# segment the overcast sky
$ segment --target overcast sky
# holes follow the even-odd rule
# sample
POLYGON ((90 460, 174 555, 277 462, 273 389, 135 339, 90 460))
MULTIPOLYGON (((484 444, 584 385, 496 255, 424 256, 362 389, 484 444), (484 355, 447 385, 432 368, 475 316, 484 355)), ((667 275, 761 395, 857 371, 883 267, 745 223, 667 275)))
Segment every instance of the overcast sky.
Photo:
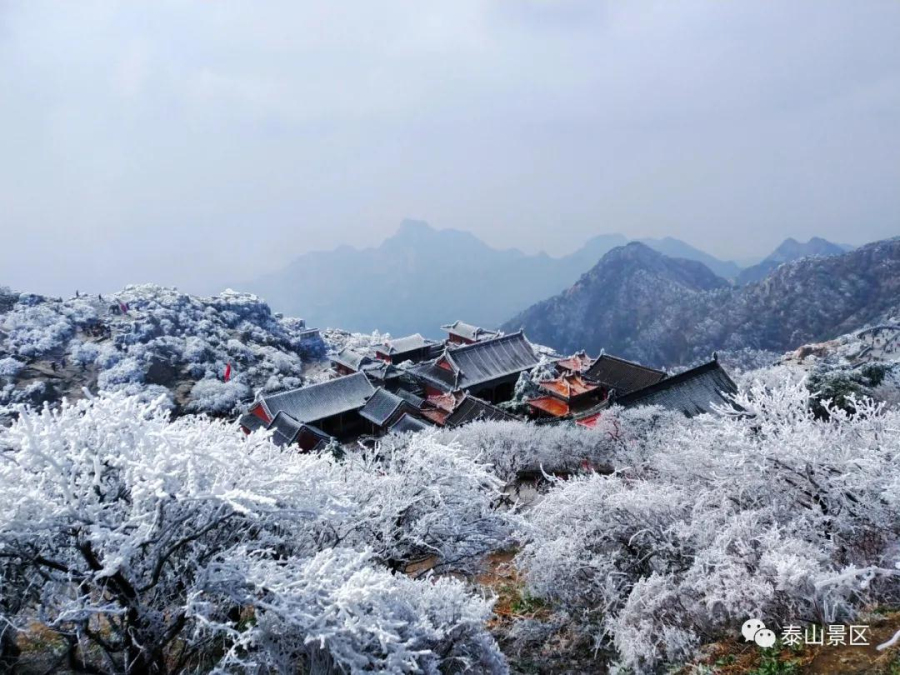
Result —
POLYGON ((900 234, 900 1, 601 2, 594 0, 321 1, 0 1, 0 284, 55 294, 116 288, 127 282, 158 282, 201 291, 254 276, 311 249, 378 244, 407 216, 474 233, 492 245, 563 254, 594 234, 620 232, 631 237, 674 235, 726 259, 764 255, 788 235, 804 239, 814 235, 854 244, 900 234))

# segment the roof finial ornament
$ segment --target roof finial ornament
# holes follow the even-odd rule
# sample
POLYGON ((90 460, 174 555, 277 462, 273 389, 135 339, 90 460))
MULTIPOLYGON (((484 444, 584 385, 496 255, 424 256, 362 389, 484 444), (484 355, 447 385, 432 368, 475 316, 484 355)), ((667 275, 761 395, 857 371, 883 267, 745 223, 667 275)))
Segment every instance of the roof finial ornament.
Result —
POLYGON ((713 361, 718 362, 718 351, 715 351, 712 353, 712 357, 713 361))

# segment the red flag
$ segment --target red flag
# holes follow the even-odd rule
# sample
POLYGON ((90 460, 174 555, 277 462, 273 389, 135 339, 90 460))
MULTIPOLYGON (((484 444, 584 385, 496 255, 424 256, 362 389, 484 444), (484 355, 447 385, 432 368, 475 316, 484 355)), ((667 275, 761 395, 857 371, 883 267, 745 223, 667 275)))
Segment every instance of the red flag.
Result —
POLYGON ((231 363, 227 363, 224 375, 224 382, 228 382, 230 380, 232 367, 231 369, 231 363))

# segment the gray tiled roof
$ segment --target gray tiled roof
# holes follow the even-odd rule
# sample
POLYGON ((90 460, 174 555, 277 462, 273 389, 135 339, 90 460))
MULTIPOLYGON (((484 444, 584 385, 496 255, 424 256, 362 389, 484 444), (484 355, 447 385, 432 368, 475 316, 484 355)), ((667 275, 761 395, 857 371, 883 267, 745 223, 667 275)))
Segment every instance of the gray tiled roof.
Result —
POLYGON ((245 413, 238 420, 240 425, 248 431, 253 432, 266 427, 261 418, 251 413, 245 413))
POLYGON ((666 377, 666 372, 654 369, 610 355, 602 354, 584 374, 586 378, 600 383, 609 389, 615 389, 618 395, 624 395, 659 382, 666 377))
POLYGON ((500 421, 508 421, 517 420, 517 417, 467 393, 459 402, 446 420, 446 426, 450 428, 457 427, 472 422, 481 420, 500 421))
POLYGON ((285 412, 300 423, 311 423, 329 417, 363 407, 375 389, 364 374, 356 373, 344 377, 290 391, 262 397, 262 402, 272 419, 280 412, 285 412))
POLYGON ((419 350, 434 344, 432 341, 426 339, 421 335, 417 333, 416 334, 391 340, 376 348, 378 352, 391 355, 405 353, 419 350))
POLYGON ((415 377, 425 381, 431 385, 445 392, 453 391, 458 388, 456 374, 450 371, 436 365, 436 360, 419 364, 409 369, 409 373, 415 377))
POLYGON ((332 438, 320 429, 312 425, 300 423, 295 419, 282 411, 277 414, 267 428, 272 431, 272 441, 279 447, 296 443, 308 450, 316 449, 326 444, 332 438))
POLYGON ((345 348, 330 358, 331 360, 355 371, 359 371, 362 365, 371 361, 373 359, 369 356, 358 352, 349 348, 345 348))
POLYGON ((737 387, 717 361, 713 361, 671 377, 615 400, 616 404, 626 407, 657 405, 668 409, 680 411, 689 417, 705 413, 713 412, 713 405, 728 405, 735 407, 728 396, 737 392, 737 387))
POLYGON ((476 341, 494 338, 500 335, 499 331, 488 330, 458 320, 451 324, 443 325, 441 328, 449 333, 462 337, 466 339, 476 341))
POLYGON ((412 405, 415 409, 420 409, 424 403, 424 399, 414 393, 407 391, 406 389, 400 388, 394 393, 412 405))
POLYGON ((452 349, 447 349, 442 356, 434 361, 421 364, 410 369, 410 373, 427 381, 434 386, 446 392, 474 387, 480 384, 503 378, 535 367, 540 360, 527 340, 521 332, 452 349), (437 362, 445 358, 453 370, 440 367, 437 362))
POLYGON ((370 380, 383 381, 399 376, 399 372, 397 368, 391 364, 378 359, 374 359, 369 362, 364 364, 361 368, 361 372, 366 374, 370 380))
POLYGON ((403 433, 424 431, 434 426, 412 416, 407 413, 403 413, 388 429, 394 433, 403 433))
POLYGON ((278 412, 267 428, 272 431, 272 442, 279 446, 289 445, 295 441, 301 430, 303 425, 285 412, 278 412))
POLYGON ((459 388, 467 388, 536 367, 540 360, 521 331, 512 334, 462 347, 446 352, 445 356, 458 372, 457 384, 459 388))
POLYGON ((360 415, 379 426, 383 426, 390 418, 401 406, 408 405, 404 399, 382 388, 377 388, 366 404, 360 411, 360 415))

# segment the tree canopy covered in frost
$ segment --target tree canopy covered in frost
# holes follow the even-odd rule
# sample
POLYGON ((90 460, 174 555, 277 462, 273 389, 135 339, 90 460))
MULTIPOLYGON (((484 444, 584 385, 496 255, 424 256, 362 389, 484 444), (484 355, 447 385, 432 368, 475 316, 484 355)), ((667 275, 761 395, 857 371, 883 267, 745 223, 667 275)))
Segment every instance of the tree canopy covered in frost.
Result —
POLYGON ((346 672, 446 672, 453 669, 484 673, 505 673, 505 659, 482 627, 490 616, 492 602, 474 597, 461 582, 444 577, 427 583, 396 575, 373 563, 369 553, 342 549, 326 549, 299 565, 265 556, 244 556, 231 563, 211 566, 209 587, 203 599, 192 607, 211 632, 230 637, 231 646, 220 665, 257 672, 260 666, 280 672, 294 672, 298 663, 304 663, 311 673, 346 672), (255 608, 255 624, 243 631, 206 615, 209 598, 218 596, 220 604, 236 603, 255 608))
POLYGON ((0 391, 0 404, 30 400, 25 391, 32 378, 43 377, 57 396, 77 394, 81 387, 146 395, 149 399, 167 391, 172 402, 191 412, 228 413, 258 390, 273 391, 302 385, 303 358, 322 358, 326 347, 321 340, 302 340, 303 322, 273 315, 268 306, 256 296, 228 291, 209 298, 197 298, 170 288, 146 285, 126 287, 122 292, 106 296, 84 296, 62 300, 22 294, 0 311, 0 382, 13 385, 0 391), (227 364, 232 366, 230 382, 223 382, 227 364), (66 382, 78 383, 67 391, 59 391, 66 382))
POLYGON ((334 352, 338 352, 346 348, 362 353, 367 353, 375 347, 383 344, 391 339, 390 333, 382 333, 376 330, 369 334, 365 333, 356 333, 338 329, 331 328, 323 331, 323 335, 328 345, 334 352))
POLYGON ((305 455, 274 446, 264 432, 244 436, 231 425, 190 415, 171 422, 160 400, 150 402, 118 392, 37 411, 21 409, 19 419, 0 431, 0 628, 8 653, 11 636, 36 618, 64 640, 70 668, 104 672, 165 673, 187 668, 293 672, 299 669, 315 672, 426 672, 467 667, 476 672, 505 672, 504 661, 484 626, 491 604, 472 595, 459 580, 413 579, 394 572, 429 556, 445 571, 470 572, 480 557, 508 540, 507 518, 494 508, 500 480, 458 446, 420 435, 402 453, 388 449, 352 454, 339 461, 329 454, 305 455))
POLYGON ((819 414, 804 380, 783 379, 780 383, 750 382, 736 400, 745 412, 684 419, 665 415, 610 446, 615 473, 586 475, 558 483, 530 513, 522 537, 528 540, 519 557, 531 592, 567 614, 597 648, 610 650, 623 665, 637 672, 654 671, 687 658, 698 645, 734 630, 748 617, 761 617, 775 625, 813 621, 820 623, 850 620, 864 605, 900 601, 900 478, 896 469, 900 454, 900 411, 849 394, 842 406, 820 402, 827 415, 819 414))
POLYGON ((627 410, 615 408, 604 414, 597 428, 587 429, 573 424, 555 425, 540 425, 529 422, 507 421, 479 421, 454 429, 444 429, 433 433, 439 442, 455 442, 486 463, 505 481, 513 481, 518 475, 565 474, 591 469, 601 469, 609 466, 618 448, 644 435, 650 427, 661 425, 664 420, 675 419, 674 414, 643 408, 627 410))

